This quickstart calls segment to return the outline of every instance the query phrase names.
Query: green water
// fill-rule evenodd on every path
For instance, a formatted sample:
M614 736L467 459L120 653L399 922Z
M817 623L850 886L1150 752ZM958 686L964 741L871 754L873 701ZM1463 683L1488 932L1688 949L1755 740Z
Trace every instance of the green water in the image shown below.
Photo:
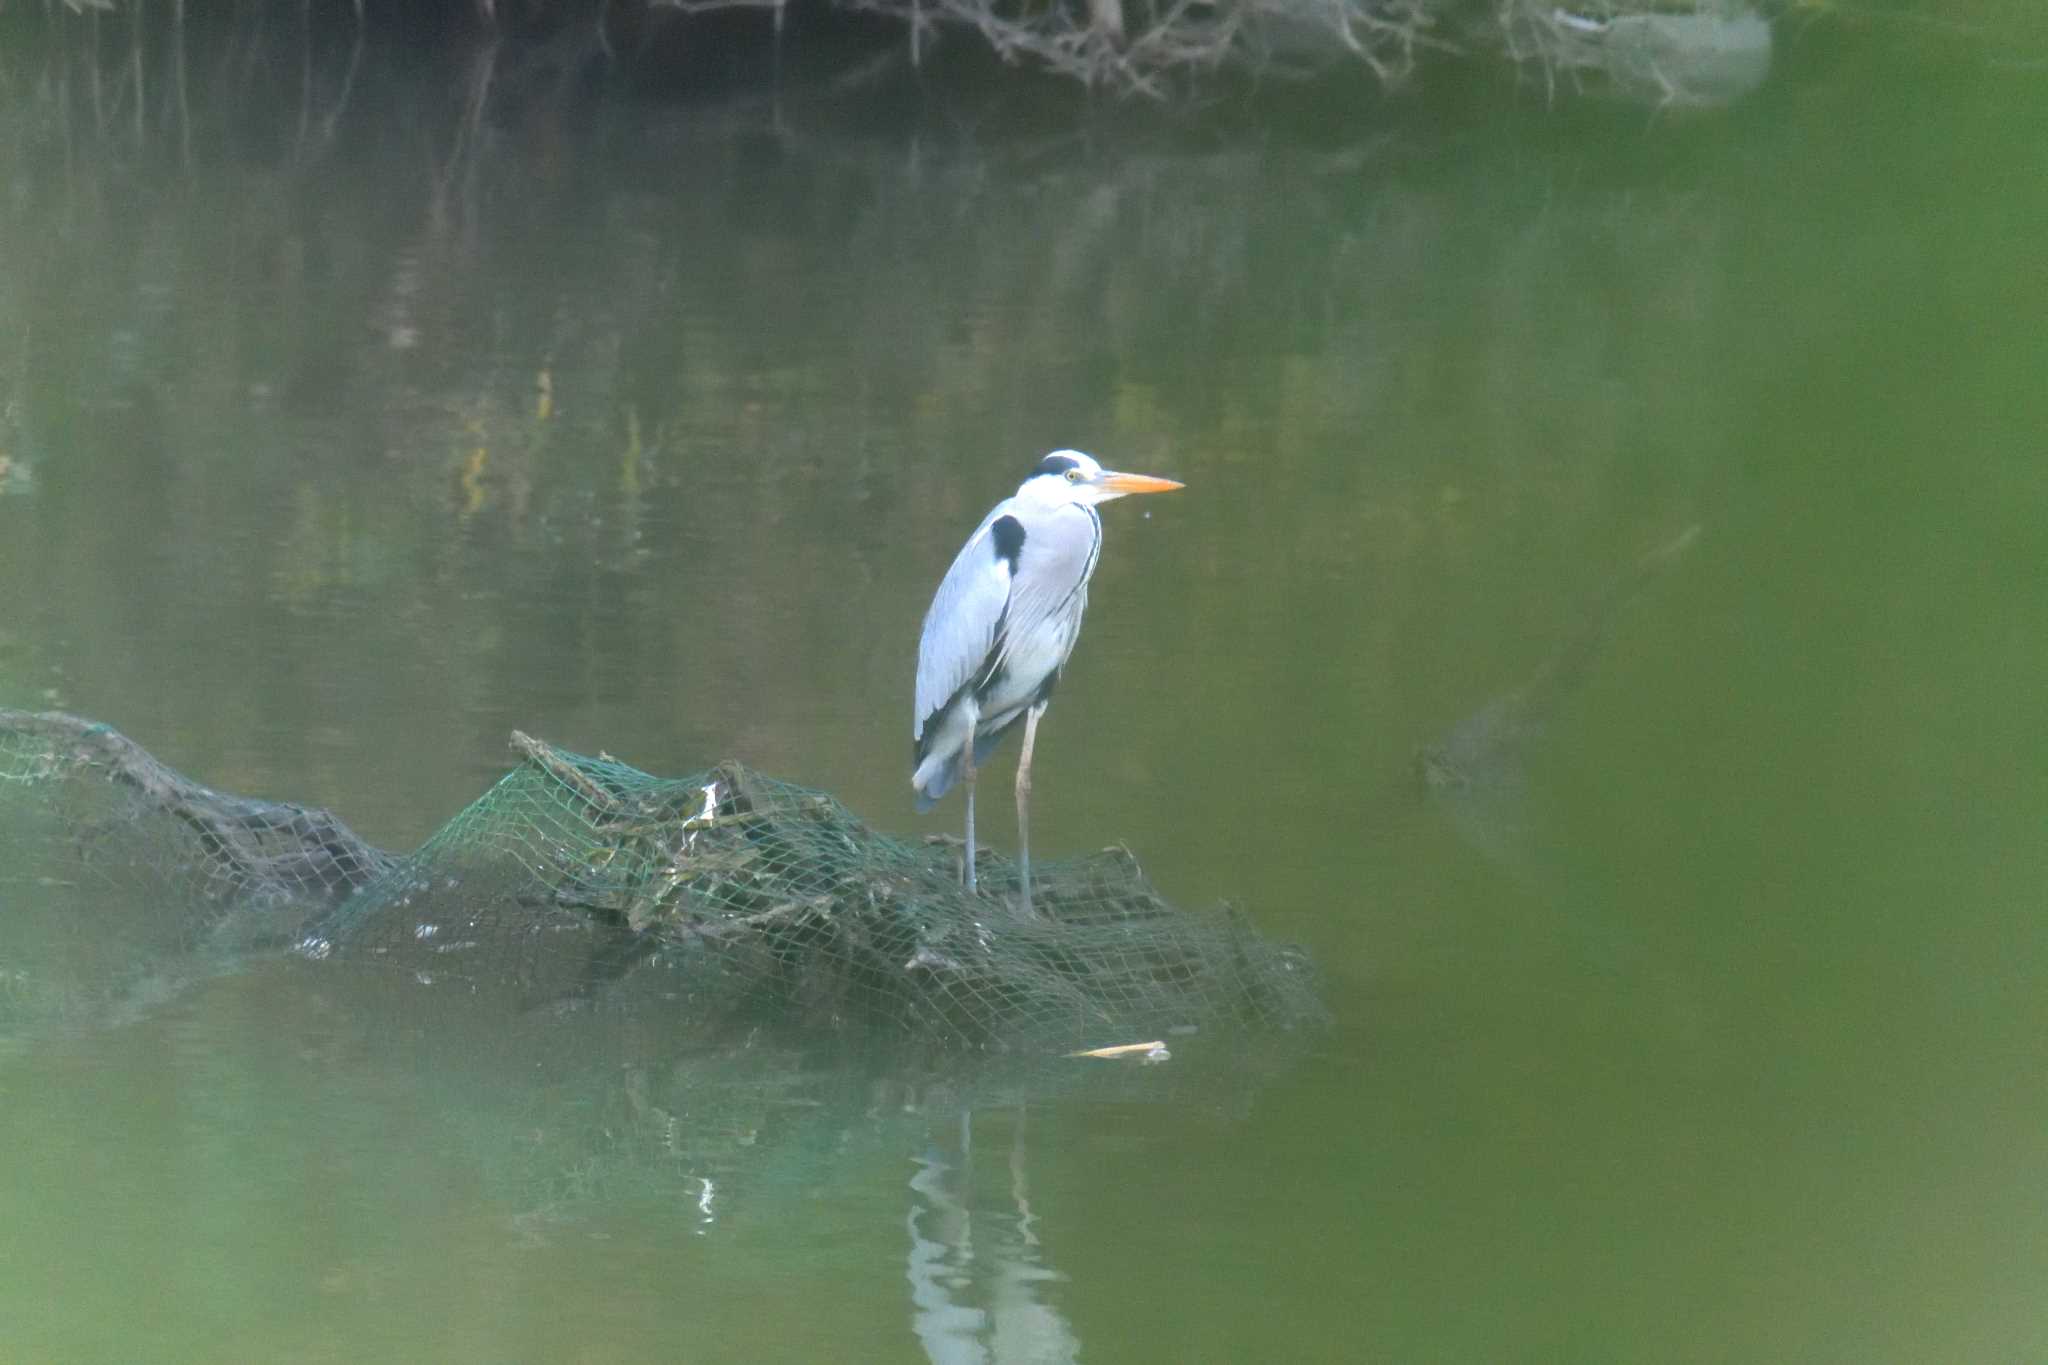
M1706 117L1562 104L1485 79L1393 104L1158 121L1105 106L995 129L933 112L862 124L811 105L511 119L468 144L364 100L324 158L0 154L0 704L56 705L116 724L171 764L225 789L327 804L379 844L409 848L505 768L511 727L671 773L730 756L835 793L885 829L952 829L958 805L915 817L907 777L918 619L961 537L1052 446L1187 481L1185 494L1112 507L1086 631L1039 740L1033 844L1072 853L1123 839L1179 901L1231 900L1317 956L1337 1026L1296 1068L1184 1103L1088 1096L977 1107L889 1095L769 1123L738 1186L588 1189L549 1162L519 1025L372 1026L317 972L269 969L196 985L121 1027L0 1051L0 1355L9 1359L1056 1360L2014 1360L2048 1355L2048 1094L2042 1091L2048 794L2047 428L2048 108L2038 71L1964 49L1819 32L1786 46L1763 92ZM1414 760L1491 703L1523 697L1541 712L1470 747L1470 786L1426 786ZM1642 556L1698 525L1692 548L1630 592L1610 593ZM1008 843L1007 780L987 784L983 836ZM1573 650L1565 686L1530 687Z

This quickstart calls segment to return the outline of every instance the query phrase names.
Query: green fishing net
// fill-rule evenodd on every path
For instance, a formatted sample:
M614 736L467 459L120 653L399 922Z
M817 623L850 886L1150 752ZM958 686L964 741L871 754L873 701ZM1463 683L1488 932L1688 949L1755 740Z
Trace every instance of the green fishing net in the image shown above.
M316 907L333 904L395 863L321 810L219 793L178 775L114 729L67 715L0 710L0 1033L36 1025L114 1023L201 977L232 969L255 951L283 949Z
M1301 1029L1324 1018L1310 962L1301 950L1266 939L1233 907L1183 912L1155 891L1128 849L1034 866L1032 910L1018 906L1015 864L983 851L978 893L963 889L958 841L911 842L875 832L829 795L771 779L730 761L680 779L658 779L608 757L581 757L515 733L516 768L406 857L371 848L326 811L223 794L185 779L109 728L60 714L0 711L0 973L0 1006L87 1014L268 951L379 974L404 992L502 999L523 1009L653 998L708 1043L772 1030L786 1038L890 1036L923 1045L1041 1055L1211 1033Z

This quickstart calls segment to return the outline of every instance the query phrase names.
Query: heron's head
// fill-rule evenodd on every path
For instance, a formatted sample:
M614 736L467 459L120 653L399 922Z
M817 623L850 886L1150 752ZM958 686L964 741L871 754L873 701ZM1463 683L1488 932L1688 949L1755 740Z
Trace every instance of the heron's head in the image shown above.
M1065 449L1050 453L1042 458L1019 489L1019 499L1051 506L1066 504L1094 505L1130 494L1160 493L1180 489L1185 485L1169 479L1105 470L1095 459L1080 451Z

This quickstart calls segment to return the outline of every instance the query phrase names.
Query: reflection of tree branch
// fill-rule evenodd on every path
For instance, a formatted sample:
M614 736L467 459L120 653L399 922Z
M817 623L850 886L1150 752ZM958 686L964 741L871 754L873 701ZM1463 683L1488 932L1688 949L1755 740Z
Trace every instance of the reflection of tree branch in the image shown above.
M300 0L300 103L295 146L302 157L307 151L311 136L316 78L314 59L312 0ZM320 121L316 149L323 149L332 141L339 118L348 106L364 49L366 33L366 17L363 0L351 0L355 28L349 58L336 95Z
M353 0L356 28L349 59L339 91L322 124L320 143L324 146L332 141L338 119L348 106L364 49L366 31L364 0Z
M143 0L134 0L132 34L130 50L132 76L135 96L134 127L136 147L141 148L145 142L145 104L144 37Z
M432 210L436 220L445 220L448 212L451 187L459 176L462 182L461 197L466 206L472 196L477 161L476 148L493 83L500 46L499 40L494 36L473 54L463 81L465 100L448 154L433 172Z
M185 0L174 0L173 63L173 81L177 108L181 165L189 170L191 161L190 116L188 100L185 46Z

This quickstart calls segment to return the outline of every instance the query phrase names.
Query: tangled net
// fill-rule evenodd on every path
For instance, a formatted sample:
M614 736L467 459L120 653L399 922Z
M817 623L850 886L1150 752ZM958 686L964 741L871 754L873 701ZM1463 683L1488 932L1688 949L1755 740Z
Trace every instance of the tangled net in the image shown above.
M408 857L373 849L326 811L218 793L174 773L115 731L65 714L0 711L0 948L0 1001L87 1013L269 950L384 970L408 988L503 997L523 1008L585 1001L626 986L655 993L708 1042L772 1028L796 1038L875 1033L950 1047L1042 1053L1164 1039L1189 1031L1296 1029L1324 1018L1306 954L1262 938L1234 908L1184 913L1159 896L1125 848L1033 869L1034 913L1015 908L1015 865L984 852L978 894L962 887L957 842L910 843L874 832L833 798L726 763L680 780L658 779L610 758L578 756L514 732L519 765Z

